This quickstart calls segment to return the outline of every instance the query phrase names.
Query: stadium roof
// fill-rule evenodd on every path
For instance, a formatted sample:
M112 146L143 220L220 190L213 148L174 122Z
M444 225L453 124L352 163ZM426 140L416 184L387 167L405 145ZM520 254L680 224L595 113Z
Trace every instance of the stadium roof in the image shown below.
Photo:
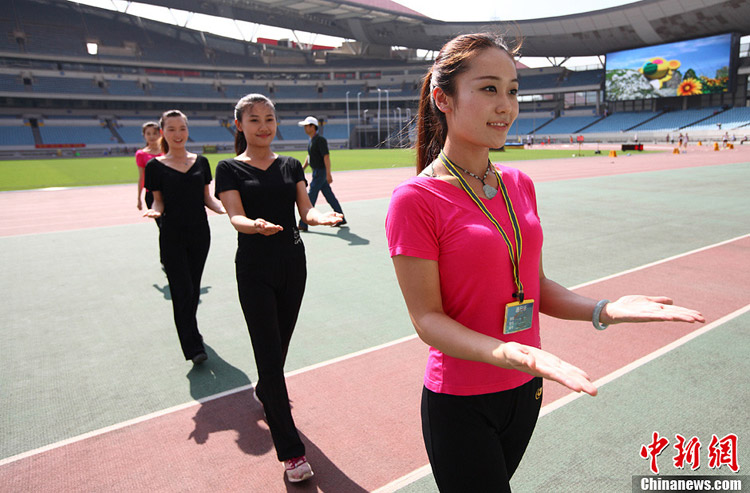
M520 31L524 38L523 56L561 57L602 55L609 52L730 32L750 35L750 0L642 0L628 5L579 14L523 21L447 22L432 19L390 0L139 0L146 3L284 28L356 40L366 44L437 50L449 39L457 34L487 30Z

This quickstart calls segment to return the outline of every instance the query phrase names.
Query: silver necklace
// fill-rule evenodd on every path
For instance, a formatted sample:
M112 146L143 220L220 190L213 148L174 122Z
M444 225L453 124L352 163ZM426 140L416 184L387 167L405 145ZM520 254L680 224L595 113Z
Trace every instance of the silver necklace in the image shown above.
M485 180L488 176L491 169L491 163L488 159L488 165L483 177L480 178L479 176L461 167L454 163L452 164L467 174L475 178L481 182L483 186L482 189L485 195L488 199L492 199L497 193L497 189L485 183Z

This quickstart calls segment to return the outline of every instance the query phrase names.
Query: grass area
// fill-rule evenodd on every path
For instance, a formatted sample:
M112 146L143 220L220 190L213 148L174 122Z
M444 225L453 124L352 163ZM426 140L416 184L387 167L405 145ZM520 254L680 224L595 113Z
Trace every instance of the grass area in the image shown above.
M33 189L53 187L64 187L136 183L138 174L133 156L109 157L31 160L0 161L0 191ZM334 171L356 170L414 166L415 156L413 149L357 149L353 150L331 150L331 158ZM516 149L503 152L492 152L490 157L493 162L500 162L537 159L554 159L571 157L575 151L550 149ZM234 156L231 154L207 154L213 170L219 161ZM307 152L301 151L292 151L285 154L304 161ZM584 157L594 155L593 149L581 152Z

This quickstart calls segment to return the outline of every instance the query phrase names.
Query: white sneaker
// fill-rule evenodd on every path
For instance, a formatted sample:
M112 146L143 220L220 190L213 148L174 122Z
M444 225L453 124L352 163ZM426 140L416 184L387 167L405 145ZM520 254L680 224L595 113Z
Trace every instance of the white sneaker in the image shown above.
M307 461L305 456L299 457L284 461L284 464L287 477L290 482L300 482L308 479L314 475L310 465Z

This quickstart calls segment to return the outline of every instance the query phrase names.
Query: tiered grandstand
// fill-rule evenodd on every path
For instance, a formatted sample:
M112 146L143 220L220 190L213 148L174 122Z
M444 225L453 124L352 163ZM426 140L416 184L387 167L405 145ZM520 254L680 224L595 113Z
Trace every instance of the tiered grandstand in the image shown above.
M324 123L321 130L333 147L409 146L421 80L430 62L417 57L414 49L351 53L344 49L304 49L284 43L249 42L230 39L116 12L68 2L49 0L28 0L14 3L15 8L0 11L0 137L0 156L13 156L130 153L142 143L140 124L157 119L163 110L179 108L189 115L191 146L230 149L233 141L232 108L237 99L251 92L265 93L276 102L280 118L278 148L304 148L308 139L295 122L312 113ZM509 141L524 141L531 135L567 142L572 135L585 135L586 141L626 142L638 135L641 141L663 140L666 133L688 131L693 139L719 139L726 131L741 137L750 133L747 74L750 70L747 45L740 47L739 72L733 92L690 97L608 102L604 99L604 68L573 70L563 67L519 68L521 113L508 134ZM87 43L97 44L98 54L89 54Z

